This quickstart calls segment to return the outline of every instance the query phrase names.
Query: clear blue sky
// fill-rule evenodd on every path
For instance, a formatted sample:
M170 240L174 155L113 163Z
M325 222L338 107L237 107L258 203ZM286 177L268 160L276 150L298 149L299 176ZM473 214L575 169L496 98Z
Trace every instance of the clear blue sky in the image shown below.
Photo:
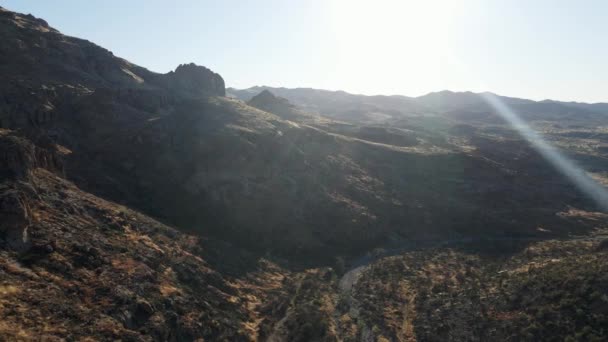
M0 0L0 6L41 17L66 34L88 39L137 64L158 72L167 72L181 63L192 62L206 66L221 74L228 85L241 88L256 85L337 89L366 94L401 94L413 96L445 89L455 90L490 91L505 95L537 99L546 98L592 102L608 102L608 0L430 0L424 1L390 0L363 1L353 0L220 0L214 1L192 0L163 1L155 0L90 1L72 0Z

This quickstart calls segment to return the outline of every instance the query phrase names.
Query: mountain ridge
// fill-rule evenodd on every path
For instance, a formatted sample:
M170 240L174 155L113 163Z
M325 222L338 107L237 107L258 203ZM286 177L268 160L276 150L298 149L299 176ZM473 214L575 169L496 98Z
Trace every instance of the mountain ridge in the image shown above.
M346 94L354 96L369 97L399 97L411 99L421 98L427 96L437 94L471 94L476 95L487 94L491 94L501 98L507 98L517 100L536 102L556 102L561 104L584 105L608 105L608 102L562 101L564 100L549 99L535 100L498 94L491 91L486 91L476 92L464 90L462 91L455 91L447 89L436 91L432 91L428 93L417 96L410 96L402 94L362 94L340 90L329 90L320 88L308 87L278 87L261 85L258 85L246 88L227 87L227 92L236 92L231 95L237 96L235 93L246 91L253 91L252 93L259 91L276 89L283 90L292 90L296 91L300 90L324 92L340 94Z
M426 115L437 115L450 119L454 119L462 121L474 120L490 123L495 123L501 121L500 114L486 100L482 95L488 93L458 92L447 91L434 92L417 97L410 97L398 95L388 96L379 95L374 96L350 94L342 91L328 91L310 88L276 88L259 86L241 90L228 87L227 91L230 96L247 101L256 94L265 89L287 99L292 103L306 111L312 112L337 120L352 120L362 123L386 123L408 117ZM500 100L522 116L525 121L554 120L565 118L579 120L579 124L585 124L596 125L604 120L608 114L608 105L601 103L591 104L554 101L538 101L502 96L494 94L496 99Z

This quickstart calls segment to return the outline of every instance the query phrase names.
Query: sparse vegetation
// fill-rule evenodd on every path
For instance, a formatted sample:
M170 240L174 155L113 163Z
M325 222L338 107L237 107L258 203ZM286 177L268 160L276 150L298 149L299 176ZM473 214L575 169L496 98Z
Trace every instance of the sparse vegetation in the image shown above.
M367 96L311 89L229 90L249 102L227 97L222 77L201 65L183 64L167 74L153 73L85 40L64 36L41 19L0 9L0 311L0 340L12 341L332 341L608 341L608 217L539 154L537 150L475 93L438 92L415 98L400 96ZM608 132L605 106L500 98L602 184L608 184Z

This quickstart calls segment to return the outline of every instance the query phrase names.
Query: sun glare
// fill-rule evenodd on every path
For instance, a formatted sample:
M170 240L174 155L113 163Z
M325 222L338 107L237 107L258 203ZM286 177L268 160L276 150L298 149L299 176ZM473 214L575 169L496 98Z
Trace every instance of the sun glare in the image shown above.
M392 0L366 1L334 0L332 4L333 30L337 44L337 52L339 56L338 77L347 83L362 87L369 82L384 82L398 90L399 85L403 86L403 79L418 82L417 88L424 88L424 84L434 85L442 76L442 67L449 58L450 52L449 32L454 22L459 16L460 8L457 1L406 1ZM373 66L368 68L362 68L363 65Z

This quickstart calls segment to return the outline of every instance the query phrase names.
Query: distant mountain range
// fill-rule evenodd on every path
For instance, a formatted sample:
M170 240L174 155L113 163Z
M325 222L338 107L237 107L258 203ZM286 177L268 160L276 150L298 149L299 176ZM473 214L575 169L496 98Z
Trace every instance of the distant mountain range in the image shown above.
M383 122L409 116L438 114L457 119L492 121L496 120L493 110L479 93L443 91L430 93L419 97L410 97L398 95L390 96L379 95L375 96L357 95L341 91L331 91L308 88L277 88L262 86L258 86L241 90L233 88L227 88L227 95L246 101L266 89L278 96L285 98L295 105L307 111L318 113L324 116L339 120L356 120L366 122ZM572 102L563 102L550 100L538 101L495 95L502 101L528 120L557 120L562 119L590 124L604 120L608 114L608 103L596 103L592 104Z

